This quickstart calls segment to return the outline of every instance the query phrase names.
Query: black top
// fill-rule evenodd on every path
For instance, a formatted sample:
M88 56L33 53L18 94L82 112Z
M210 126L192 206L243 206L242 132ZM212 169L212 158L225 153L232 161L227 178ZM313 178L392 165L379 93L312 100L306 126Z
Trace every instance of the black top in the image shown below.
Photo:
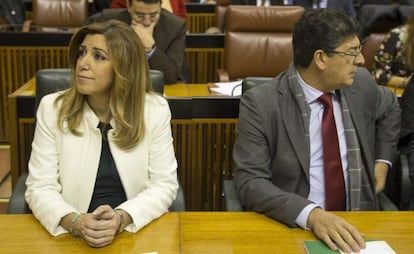
M111 206L113 208L117 207L118 205L126 200L126 195L110 150L108 142L107 137L108 130L112 128L109 124L99 123L98 127L101 131L102 135L102 144L101 155L93 193L91 202L89 207L88 212L89 213L93 212L98 206L106 204Z

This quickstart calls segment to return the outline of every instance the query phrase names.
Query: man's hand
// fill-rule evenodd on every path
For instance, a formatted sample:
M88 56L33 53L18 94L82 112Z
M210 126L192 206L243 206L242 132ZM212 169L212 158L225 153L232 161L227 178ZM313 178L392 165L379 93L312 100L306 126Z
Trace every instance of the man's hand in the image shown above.
M352 251L355 252L359 252L360 250L365 248L365 241L363 235L357 229L342 218L332 213L323 210L319 208L316 208L311 211L308 218L307 225L319 239L326 243L330 249L335 250L341 249L344 252L348 253Z
M148 26L145 26L142 24L132 21L131 26L132 29L136 32L143 44L146 51L151 50L153 46L155 43L155 41L153 37L153 32L155 24L156 23L152 23Z
M375 165L374 169L375 171L375 181L376 179L375 185L375 189L376 193L378 193L382 191L385 187L387 175L389 167L389 165L385 163L381 162L376 162Z

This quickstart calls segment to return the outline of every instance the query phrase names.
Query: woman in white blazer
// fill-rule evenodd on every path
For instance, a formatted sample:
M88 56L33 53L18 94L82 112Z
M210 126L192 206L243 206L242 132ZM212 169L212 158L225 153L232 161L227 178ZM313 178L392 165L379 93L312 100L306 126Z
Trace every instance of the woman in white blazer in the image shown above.
M110 244L118 233L124 230L135 232L166 212L176 196L178 187L177 176L177 164L174 151L170 123L171 116L169 106L166 100L152 91L147 61L143 46L133 30L127 25L118 21L91 24L80 29L73 35L69 48L69 61L73 69L73 86L67 90L45 96L38 107L36 127L29 164L29 174L27 182L26 200L34 215L47 230L54 236L69 232L75 236L83 238L91 247L102 247Z

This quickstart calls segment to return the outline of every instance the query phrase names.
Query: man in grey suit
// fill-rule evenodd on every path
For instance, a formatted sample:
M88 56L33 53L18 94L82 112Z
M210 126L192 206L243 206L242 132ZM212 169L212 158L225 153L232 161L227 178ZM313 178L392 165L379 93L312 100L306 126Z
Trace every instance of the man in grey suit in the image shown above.
M359 25L355 19L341 12L327 9L308 9L295 25L292 36L294 61L287 71L279 75L269 83L249 89L241 98L237 137L233 150L233 157L235 164L234 182L241 202L245 209L262 213L291 227L299 226L310 230L333 250L341 249L346 252L357 251L365 247L363 236L357 229L342 218L326 210L327 194L324 173L324 147L328 142L323 141L322 122L325 108L319 100L320 95L327 94L333 99L333 116L336 122L338 166L343 184L344 210L378 210L376 194L384 189L388 169L392 162L396 149L400 126L400 110L397 99L389 90L376 84L367 70L360 67L365 61L361 53L361 43L358 38Z

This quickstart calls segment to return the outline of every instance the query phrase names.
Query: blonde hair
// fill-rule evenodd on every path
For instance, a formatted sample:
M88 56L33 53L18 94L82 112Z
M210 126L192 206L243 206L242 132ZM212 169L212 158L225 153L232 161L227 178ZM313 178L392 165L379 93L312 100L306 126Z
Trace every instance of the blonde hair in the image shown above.
M406 23L407 25L407 40L405 50L405 59L408 67L413 71L414 71L414 25L414 12L409 18Z
M71 69L75 69L79 54L79 47L87 35L102 34L106 39L106 43L108 50L109 58L113 66L114 78L111 90L110 106L110 111L116 126L115 134L113 137L115 144L121 149L128 150L134 147L141 141L145 134L144 112L145 100L145 95L152 91L149 69L144 48L140 40L134 31L126 24L120 21L112 20L100 23L93 23L80 28L73 36L70 41L68 58ZM75 84L72 87L60 95L55 102L55 106L61 100L61 105L58 115L58 127L63 131L64 122L67 122L67 129L75 135L81 136L83 134L77 129L80 125L83 113L83 107L86 102L87 96L79 93Z

